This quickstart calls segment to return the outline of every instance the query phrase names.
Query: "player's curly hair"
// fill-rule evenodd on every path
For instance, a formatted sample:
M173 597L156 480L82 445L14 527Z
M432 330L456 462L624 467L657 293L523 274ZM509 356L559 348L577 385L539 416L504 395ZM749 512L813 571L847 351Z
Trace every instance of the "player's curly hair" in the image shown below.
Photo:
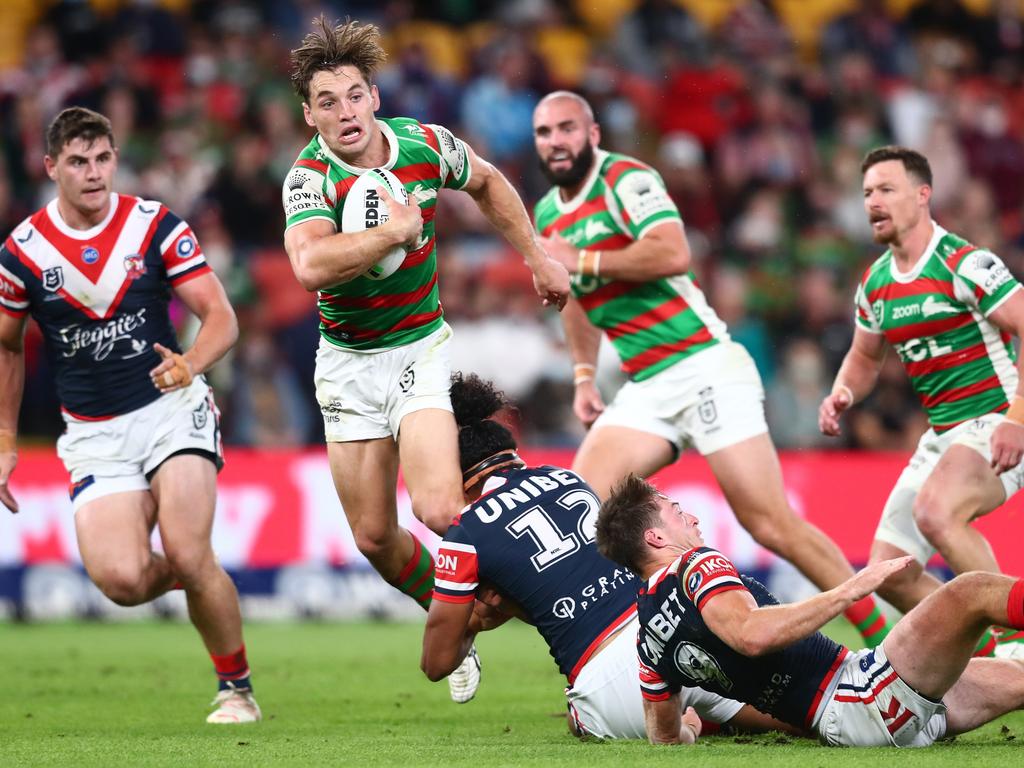
M639 574L647 557L643 533L658 522L658 499L661 494L655 487L641 477L631 473L613 488L601 507L596 524L596 544L599 552L609 559L626 567Z
M503 425L490 417L504 409L512 407L510 402L501 391L496 390L492 382L485 381L475 374L464 375L456 371L451 378L450 396L459 433L458 437L461 468L463 472L489 457L502 451L513 450L517 447L512 433Z
M290 53L291 71L290 78L294 90L305 102L309 103L311 81L316 72L323 70L333 70L342 66L354 66L360 71L368 85L372 84L376 70L387 60L387 55L380 43L381 31L375 24L361 24L347 18L344 24L332 25L323 14L313 20L315 30L304 37L300 46Z
M89 147L98 139L105 137L109 139L111 146L115 146L112 125L107 117L90 109L75 106L63 109L49 124L46 134L46 153L55 160L67 144L77 139L83 139Z

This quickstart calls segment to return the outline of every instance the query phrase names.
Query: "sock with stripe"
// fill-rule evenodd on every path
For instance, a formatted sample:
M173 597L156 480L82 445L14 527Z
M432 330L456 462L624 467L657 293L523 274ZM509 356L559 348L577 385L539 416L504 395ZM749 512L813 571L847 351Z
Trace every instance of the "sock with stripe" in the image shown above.
M247 661L244 643L236 652L224 655L210 654L219 682L219 690L224 690L228 688L245 689L252 690L249 665Z
M1024 579L1018 579L1011 588L1008 597L1007 604L1008 626L1017 630L1024 630Z
M429 608L432 598L434 583L434 560L430 552L412 533L414 548L413 555L409 562L405 565L395 581L389 582L397 589L413 598L425 610Z
M879 608L873 596L868 595L852 605L844 612L844 616L854 625L864 640L866 645L871 648L879 646L893 627Z

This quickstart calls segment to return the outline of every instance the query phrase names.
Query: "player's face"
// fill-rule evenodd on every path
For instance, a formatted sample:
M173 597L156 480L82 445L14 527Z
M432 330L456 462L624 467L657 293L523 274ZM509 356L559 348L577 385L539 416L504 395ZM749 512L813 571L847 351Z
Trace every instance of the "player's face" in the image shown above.
M76 138L66 143L55 159L48 155L43 159L48 176L57 184L58 196L63 209L62 213L80 216L86 223L96 223L104 218L109 209L113 178L117 168L117 153L106 136L89 141L82 138Z
M902 162L898 160L889 160L872 165L864 175L863 186L865 212L868 216L873 238L876 243L898 245L903 241L904 235L917 226L923 216L927 216L927 205L931 188L919 182L907 172Z
M699 526L699 519L683 510L678 503L662 496L659 500L659 514L664 535L673 544L685 549L702 546L704 542Z
M369 146L378 132L374 114L380 105L377 87L368 84L362 74L356 67L347 65L331 70L321 70L315 73L310 82L310 102L303 104L304 117L308 125L315 127L330 149L346 162L356 163Z
M542 171L552 184L563 187L574 187L585 179L594 161L594 151L600 140L600 130L584 109L574 98L554 98L542 102L535 110L533 120L535 146Z

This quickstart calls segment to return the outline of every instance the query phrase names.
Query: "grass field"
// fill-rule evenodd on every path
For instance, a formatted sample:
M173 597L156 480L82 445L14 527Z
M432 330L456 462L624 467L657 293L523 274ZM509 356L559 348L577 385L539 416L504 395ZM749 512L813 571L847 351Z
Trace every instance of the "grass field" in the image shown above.
M920 751L834 750L773 734L751 738L710 737L691 748L650 747L645 742L581 743L567 735L561 680L539 637L529 627L507 626L480 641L485 677L477 699L463 706L451 703L445 683L431 684L418 670L421 626L414 624L255 624L247 627L247 642L264 723L248 726L208 726L203 722L214 687L210 665L191 627L179 623L117 624L0 625L0 766L404 766L623 766L789 766L811 768L876 765L885 760L913 766L1021 765L1024 743L1024 713L1016 713L967 736ZM845 628L837 626L833 634L851 642Z

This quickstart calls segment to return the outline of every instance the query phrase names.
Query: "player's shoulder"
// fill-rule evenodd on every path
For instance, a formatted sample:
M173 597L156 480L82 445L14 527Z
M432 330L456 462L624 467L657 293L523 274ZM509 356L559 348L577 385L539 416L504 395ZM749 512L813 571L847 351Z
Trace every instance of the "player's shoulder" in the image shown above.
M322 176L327 177L329 170L329 161L320 144L319 135L317 133L299 153L292 165L286 180L286 186L292 181L295 171L300 169L313 172Z
M631 173L639 171L649 173L660 179L653 167L633 157L621 153L609 152L604 152L600 159L600 174L608 185L615 187L622 178Z

